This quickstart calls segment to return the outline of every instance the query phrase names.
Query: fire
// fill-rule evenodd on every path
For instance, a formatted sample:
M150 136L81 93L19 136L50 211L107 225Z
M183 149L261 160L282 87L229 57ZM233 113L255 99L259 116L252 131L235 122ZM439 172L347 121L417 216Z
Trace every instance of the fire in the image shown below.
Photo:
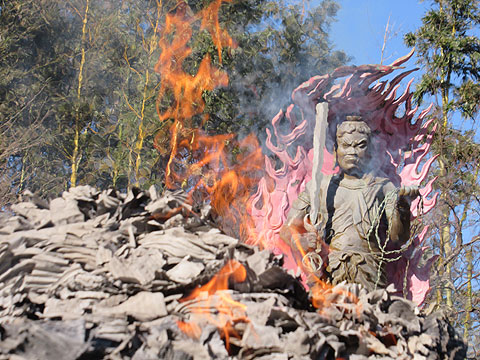
M329 313L324 310L329 308L333 304L351 304L351 308L350 311L355 312L359 317L362 312L362 305L359 301L357 296L346 290L334 286L319 279L318 278L311 290L311 296L312 305L317 309L318 313L329 316Z
M208 7L194 14L185 1L178 1L176 9L166 16L166 20L159 43L161 54L155 68L162 78L157 104L157 109L160 121L169 125L170 141L165 183L168 188L184 188L192 198L209 201L216 214L220 217L224 230L248 236L251 220L247 218L246 203L253 187L258 180L263 158L259 144L255 136L251 135L239 141L234 134L209 136L196 129L194 124L199 118L202 126L208 118L204 113L205 104L202 97L205 91L211 91L219 87L228 85L228 74L212 63L212 56L207 54L200 63L197 73L193 75L185 71L184 63L193 51L188 45L195 27L207 31L216 47L218 56L217 63L222 65L222 52L225 47L232 48L236 46L233 40L219 24L219 11L222 3L232 0L214 0ZM246 269L239 263L231 259L226 266L205 285L194 291L181 301L190 305L193 316L189 321L178 321L178 327L191 337L200 337L201 331L199 323L206 322L214 325L222 331L228 349L230 336L236 336L233 326L237 321L248 321L245 314L245 305L234 301L227 292L229 279L236 282L243 282L246 277ZM155 146L160 150L164 150L159 142L166 134L158 133ZM165 109L161 108L160 100L171 99L170 105Z
M229 350L230 342L230 336L238 336L233 327L236 322L248 322L245 305L232 299L229 293L224 290L228 290L228 285L229 281L238 282L243 282L246 278L246 271L245 267L235 260L230 260L208 283L199 288L194 290L191 294L179 301L184 303L190 301L193 303L189 308L192 313L192 321L177 321L179 327L183 332L192 337L197 338L201 335L201 330L199 323L205 322L215 325L220 331L225 340L227 350Z
M161 77L157 106L160 121L169 129L169 140L168 149L160 142L168 136L160 131L155 140L156 147L163 153L169 153L165 183L168 188L182 188L187 191L192 200L209 201L225 232L238 237L247 243L265 245L251 216L254 204L249 200L265 171L265 160L256 136L252 134L239 141L234 133L211 136L205 134L198 128L209 119L204 113L205 103L202 97L205 91L212 91L217 88L227 86L229 81L227 73L221 69L223 50L237 46L226 30L219 26L219 13L222 3L233 0L214 0L203 10L194 14L185 1L179 0L175 9L167 15L159 43L161 54L155 68ZM184 303L192 302L190 308L195 315L188 321L179 321L178 325L187 335L198 338L201 334L200 322L207 322L220 328L228 348L230 336L236 335L232 325L239 321L247 322L245 305L233 300L228 293L228 281L243 282L246 277L246 269L239 263L232 259L212 280L183 299ZM206 54L199 64L196 74L185 72L184 63L193 52L189 45L195 28L209 33L217 51L217 56ZM312 290L314 305L321 309L325 293L331 289L317 277L311 276L316 284ZM294 235L294 242L301 255L301 260L305 259L305 252ZM163 103L167 98L170 102L166 109Z
M298 266L303 269L304 281L304 286L308 289L310 284L311 301L313 306L322 314L328 316L328 313L324 313L323 309L327 309L334 303L341 302L351 304L353 309L357 314L361 314L361 303L359 303L357 296L340 287L336 287L322 280L321 278L325 271L325 262L328 255L329 249L326 244L322 244L320 253L315 253L320 259L317 263L313 263L311 257L309 257L307 251L313 249L305 249L301 241L302 229L294 226L288 228L290 233L292 245L292 249L287 249L292 251L293 256Z
M259 143L255 136L251 135L239 141L234 134L209 136L194 127L194 119L201 118L201 125L209 118L203 113L205 106L202 96L205 91L228 85L228 76L226 72L212 64L212 57L208 54L203 58L195 75L190 74L184 70L184 63L193 51L188 45L195 27L209 32L218 52L218 63L222 64L222 51L226 48L235 48L235 43L226 30L222 29L219 24L219 10L223 2L228 2L232 0L216 0L195 15L184 1L179 1L174 12L167 15L159 44L162 53L154 69L161 75L162 82L160 86L157 107L160 121L164 123L171 122L170 129L169 159L167 164L165 184L169 188L184 188L192 197L194 192L210 202L225 231L244 238L254 237L252 221L246 214L247 200L259 178L263 173L263 157ZM173 98L168 109L160 109L160 99ZM165 133L158 133L155 145L161 150L161 137L165 138Z
M201 293L206 292L210 295L212 295L221 290L228 290L228 282L230 278L235 282L241 282L245 281L246 277L246 271L245 267L238 262L234 260L230 260L208 283L203 286L195 290L188 296L181 301L185 301L193 299L199 296Z

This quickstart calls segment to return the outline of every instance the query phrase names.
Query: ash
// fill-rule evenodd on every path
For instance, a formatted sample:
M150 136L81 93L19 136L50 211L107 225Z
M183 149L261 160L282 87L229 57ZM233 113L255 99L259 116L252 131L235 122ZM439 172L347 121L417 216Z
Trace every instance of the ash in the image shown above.
M48 202L25 192L20 202L12 206L13 215L4 214L0 219L0 359L254 359L464 359L467 348L442 314L425 314L409 301L391 294L390 289L368 292L360 286L342 284L323 290L319 307L314 308L298 277L282 269L282 257L244 244L224 234L214 226L208 206L192 209L181 192L168 192L159 197L153 186L147 193L133 188L127 195L110 190L100 192L90 187L75 187ZM230 260L235 260L246 268L246 281L230 282L227 289L181 301L195 289L211 280ZM236 305L228 319L219 307L215 307L226 295ZM241 307L241 317L232 314ZM182 324L189 326L190 331L182 330Z

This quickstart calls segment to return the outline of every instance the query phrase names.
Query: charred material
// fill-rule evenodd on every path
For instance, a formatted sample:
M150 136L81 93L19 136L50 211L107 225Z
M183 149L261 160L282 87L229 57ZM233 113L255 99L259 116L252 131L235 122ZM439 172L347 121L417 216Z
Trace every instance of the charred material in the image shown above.
M208 207L192 208L181 192L166 192L160 197L153 187L147 193L133 188L127 195L110 190L100 192L90 187L77 187L48 202L24 193L21 202L12 206L13 215L0 218L0 359L91 359L98 358L121 359L208 359L212 358L265 359L387 359L464 359L465 346L444 317L438 314L423 314L412 302L393 295L391 289L369 292L356 284L340 284L307 293L296 275L283 269L281 256L243 244L219 231L212 223ZM205 288L223 273L226 288ZM232 271L243 269L241 280Z

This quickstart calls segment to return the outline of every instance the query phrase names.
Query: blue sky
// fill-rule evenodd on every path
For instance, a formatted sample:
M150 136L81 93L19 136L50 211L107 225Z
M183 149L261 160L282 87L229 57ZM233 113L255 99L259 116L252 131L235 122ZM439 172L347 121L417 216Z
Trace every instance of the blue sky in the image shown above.
M396 59L409 53L410 49L406 47L403 41L404 34L418 29L422 23L421 19L432 6L433 1L423 0L337 0L341 8L337 15L337 21L331 26L330 37L334 49L343 50L349 55L353 57L351 64L358 65L374 63L380 63L386 25L389 21L389 31L384 56L383 64L389 64ZM469 120L467 121L456 114L453 122L457 128L464 130L476 128L476 124ZM417 67L415 56L404 65L408 70ZM414 78L416 83L421 78L421 70L409 76L406 80ZM433 99L425 98L422 106L427 106ZM312 0L311 6L318 4L318 0ZM480 132L477 132L476 139L480 140ZM479 30L475 31L476 36L480 36ZM402 84L406 83L404 79Z
M384 64L388 64L399 57L406 55L410 50L403 44L403 35L418 28L421 24L421 19L430 5L430 1L406 0L338 0L341 8L337 15L338 20L331 28L330 37L336 49L344 50L353 57L352 63L356 65L371 63L380 63L382 46L384 39L385 30L388 20L390 29L387 39L386 48L384 52ZM408 68L414 66L414 58L407 63Z

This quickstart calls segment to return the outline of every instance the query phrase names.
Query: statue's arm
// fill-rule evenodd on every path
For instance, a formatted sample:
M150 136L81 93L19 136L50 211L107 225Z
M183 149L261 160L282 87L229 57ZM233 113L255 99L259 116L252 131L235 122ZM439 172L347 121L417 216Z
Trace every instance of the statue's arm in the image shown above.
M410 208L411 200L419 195L418 187L414 187L405 186L400 188L396 197L391 202L387 204L386 211L389 222L389 226L390 240L397 244L404 244L409 240L410 234L410 216L411 218ZM385 196L395 189L394 184L390 183L385 186Z
M305 228L304 220L310 209L310 199L307 191L303 191L305 192L300 193L297 199L293 203L291 208L287 216L287 219L284 225L280 231L280 237L288 244L292 247L298 247L298 244L295 244L295 237L303 243L307 237L303 236L307 231ZM301 244L305 251L313 245L314 244Z

